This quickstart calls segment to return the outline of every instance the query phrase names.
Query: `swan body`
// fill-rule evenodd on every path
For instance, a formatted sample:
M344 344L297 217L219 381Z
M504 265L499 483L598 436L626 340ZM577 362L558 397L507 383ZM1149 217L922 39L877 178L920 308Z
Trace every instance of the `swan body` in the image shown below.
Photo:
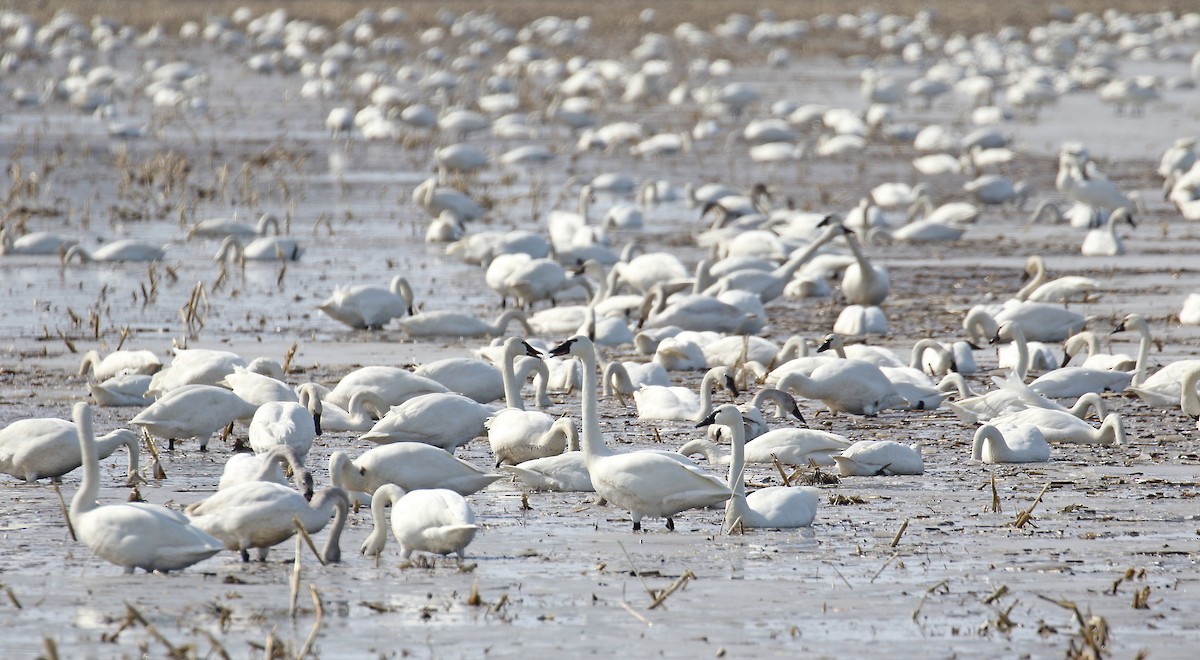
M433 393L417 396L393 408L370 429L361 439L381 444L400 442L420 442L451 451L484 433L484 425L492 410L462 395L447 393Z
M1140 385L1130 386L1127 390L1134 393L1147 403L1155 407L1171 409L1181 405L1181 398L1185 391L1184 384L1188 378L1189 374L1200 367L1200 359L1178 360L1167 365L1144 380ZM1195 391L1195 382L1192 382L1192 390Z
M461 562L465 548L473 540L478 529L472 509L462 495L446 489L419 490L406 492L398 486L390 484L377 489L372 498L373 530L362 546L362 554L378 556L385 547L387 534L386 507L392 506L391 529L400 545L402 559L408 559L415 550L441 555L456 554Z
M526 461L518 465L501 465L501 469L513 475L522 481L526 489L535 491L584 492L594 492L594 490L583 453L579 449L579 438L572 419L567 416L555 421L550 432L562 434L567 449L565 453Z
M889 408L905 405L905 401L899 394L892 383L876 365L853 359L832 361L818 366L808 377L798 372L788 373L779 380L777 386L781 390L798 393L805 398L821 400L832 411L863 415L874 415Z
M998 426L990 423L979 426L974 435L972 453L972 460L980 460L985 463L1024 463L1045 462L1049 461L1049 446L1041 430L1037 426L1030 424L1010 426Z
M773 342L756 336L744 335L746 336L727 336L701 347L707 367L727 366L735 369L739 364L749 361L754 361L765 364L771 362L779 351L779 346Z
M218 385L229 389L243 399L257 406L270 402L287 401L297 402L299 398L298 392L286 383L273 377L249 371L243 367L235 367L233 373L226 376Z
M338 289L327 299L318 306L318 310L337 321L356 329L373 329L382 328L393 319L412 314L413 292L406 279L400 276L395 276L387 289L370 286L359 285Z
M283 469L285 465L290 469L296 489L310 499L313 493L313 479L310 471L304 467L303 461L289 445L278 445L261 454L245 453L236 453L226 461L218 485L218 490L224 490L239 484L254 481L267 481L287 486L288 482Z
M890 281L886 269L870 263L856 237L847 229L843 228L844 240L854 256L855 262L846 268L842 279L841 288L843 295L849 303L861 305L865 307L879 306L886 298L890 290Z
M278 236L266 236L255 239L243 246L239 239L234 236L226 236L213 260L219 263L224 262L231 258L243 261L297 261L302 255L304 250L295 239Z
M216 385L229 374L234 373L236 367L247 367L246 361L242 357L232 352L206 349L188 349L176 351L171 363L154 374L149 387L149 394L158 398L170 391L186 385L197 384Z
M345 491L339 488L327 488L313 495L311 501L295 490L284 485L265 481L250 481L221 490L207 499L189 506L186 511L193 525L216 537L227 549L240 552L244 562L249 560L248 550L256 547L259 559L265 561L270 548L292 537L297 531L292 519L298 519L308 533L313 534L322 530L333 516L334 525L323 552L325 562L340 562L339 540L348 516L349 500Z
M843 309L833 326L833 332L840 335L851 336L861 336L870 334L885 335L889 332L886 317L880 307L876 306L865 307L861 305L853 304Z
M99 407L123 407L144 406L150 403L147 396L152 376L135 374L115 376L101 382L89 382L87 386L89 393Z
M256 454L262 454L279 445L285 445L291 447L297 455L302 465L305 461L314 439L322 433L321 424L322 407L320 399L315 396L305 396L305 402L277 401L262 404L255 412L248 428L249 445Z
M1110 413L1103 418L1100 428L1093 428L1091 424L1067 411L1038 408L1030 408L994 418L989 421L997 427L1028 425L1036 426L1042 433L1047 442L1060 443L1110 445L1125 445L1124 425L1121 416L1117 413Z
M811 462L826 466L834 465L833 455L841 452L851 445L849 440L838 434L818 430L791 427L771 430L745 443L744 460L748 463L773 463L775 459L786 465L806 466ZM727 463L731 460L729 456L720 456L717 444L703 438L689 441L678 452L684 455L703 454L712 464Z
M1060 342L1082 329L1086 321L1083 315L1054 304L1008 300L994 315L982 306L973 307L964 319L963 326L969 338L979 344L987 342L1005 322L1015 322L1019 324L1029 341Z
M119 350L113 352L101 359L98 352L94 350L89 350L82 359L78 375L83 376L90 375L96 381L104 381L120 375L151 375L159 371L163 366L161 362L153 352L146 350Z
M913 475L923 474L923 463L919 444L907 445L890 440L876 441L856 441L840 454L833 457L842 476Z
M1030 408L1045 408L1067 412L1067 408L1030 390L1027 385L1013 374L1009 374L1006 378L993 377L993 381L999 388L981 395L964 399L948 405L958 418L967 423L980 423L1002 415ZM1100 401L1099 396L1093 393L1084 395L1070 408L1071 414L1083 418L1093 401Z
M1039 255L1032 255L1026 260L1025 273L1030 278L1027 284L1020 289L1015 297L1019 300L1026 300L1034 302L1061 303L1078 301L1087 302L1099 299L1101 294L1097 293L1100 288L1100 283L1094 279L1080 276L1064 276L1048 282L1043 258Z
M486 403L500 398L504 393L503 377L500 369L484 360L471 358L447 358L421 365L412 371L415 375L433 380L446 386L448 390L460 393L480 403Z
M673 517L684 510L710 506L727 500L732 492L719 480L697 468L655 452L641 451L616 454L605 445L599 422L596 397L597 385L595 348L587 337L575 336L550 351L553 356L571 355L582 361L584 374L582 452L596 492L607 501L631 513L634 531L641 530L641 519L647 516L667 518L669 530L674 528Z
M1121 392L1130 385L1133 373L1085 367L1062 367L1041 376L1029 384L1030 389L1043 396L1055 398L1077 397L1089 392Z
M523 354L536 358L541 355L521 338L511 337L505 340L501 363L507 407L485 421L488 440L498 465L505 463L518 463L550 455L561 454L565 446L565 439L558 433L548 433L554 421L548 414L538 411L526 411L523 405L513 363L518 354Z
M701 382L698 394L685 387L644 386L632 393L640 419L688 421L696 422L708 416L712 409L712 387L719 386L727 388L736 396L737 391L732 370L727 367L715 367L707 371Z
M815 517L819 501L819 492L816 488L794 487L769 487L760 489L747 496L745 492L744 467L744 448L745 442L742 417L736 406L724 403L700 424L720 424L730 429L732 437L732 456L729 469L728 484L732 494L726 503L725 530L731 531L740 525L745 528L794 528L811 526Z
M72 245L63 253L62 262L67 264L77 257L84 263L93 261L100 262L137 262L160 261L165 257L165 248L133 239L120 239L106 244L94 251L89 251L80 245Z
M711 296L700 294L690 294L674 297L668 305L665 292L659 286L647 295L641 316L642 320L639 327L656 328L670 326L675 326L688 330L745 334L760 331L764 323L757 317L734 305Z
M1116 225L1122 221L1128 222L1131 226L1135 226L1134 220L1128 209L1118 208L1109 215L1107 222L1103 227L1090 230L1081 246L1082 255L1093 256L1115 256L1125 254L1125 249L1123 241L1116 233Z
M160 506L141 503L97 505L96 500L99 493L99 472L90 405L78 402L72 411L77 430L77 440L83 460L84 474L78 491L72 499L69 514L77 538L97 555L131 573L137 568L148 571L167 571L181 569L213 556L224 548L220 541L190 523L185 516Z
M30 483L46 477L58 482L61 476L71 472L83 464L76 424L71 421L54 418L35 418L16 421L0 430L0 471ZM107 458L119 447L125 446L129 453L128 479L131 484L138 478L139 446L137 435L126 429L119 429L92 440L98 461Z
M359 391L368 391L374 394L380 404L386 407L398 405L412 398L424 394L449 392L444 385L428 378L424 378L404 369L382 366L367 366L356 370L343 377L336 386L323 397L323 401L347 409L354 394Z
M168 439L172 450L176 439L200 438L200 451L205 451L212 435L239 419L251 418L258 407L245 401L229 390L209 385L192 385L175 390L171 394L156 401L133 418L129 423L141 427L151 435Z
M817 349L818 354L832 349L839 358L856 360L870 363L881 368L902 368L910 366L894 352L886 348L864 344L856 344L846 345L843 337L837 333L830 333L824 337L822 344Z
M508 325L513 321L519 322L528 334L534 333L526 320L524 314L517 310L508 310L499 316L495 323L489 324L472 315L457 312L443 311L422 312L399 320L398 324L411 337L465 337L498 336L506 333Z
M280 233L279 218L271 213L263 213L255 225L239 221L235 218L218 217L201 220L193 224L188 233L188 237L224 238L230 236L235 236L241 238L249 238L265 236L269 233L276 235Z
M403 442L377 446L352 459L342 451L332 452L329 463L329 473L333 485L352 491L371 494L384 484L396 484L407 491L438 488L448 489L463 495L469 495L482 489L501 478L502 474L485 472L437 447L417 442Z
M31 232L14 238L8 228L0 229L0 255L58 255L78 243L74 240L65 238L46 232Z
M1086 348L1087 356L1081 366L1088 368L1121 371L1131 371L1136 369L1137 364L1135 359L1125 354L1109 354L1101 352L1099 342L1095 334L1090 331L1082 331L1068 338L1064 344L1064 356L1061 366L1066 367L1072 357L1082 349Z

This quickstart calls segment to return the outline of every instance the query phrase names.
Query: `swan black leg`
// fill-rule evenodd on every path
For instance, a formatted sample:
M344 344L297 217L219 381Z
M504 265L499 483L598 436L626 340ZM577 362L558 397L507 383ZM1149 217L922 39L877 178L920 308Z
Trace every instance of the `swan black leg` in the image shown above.
M241 549L240 553L243 563L248 563L250 560L249 554L247 549Z
M169 439L168 440L168 451L174 451L175 447L175 439L171 438Z
M633 532L637 532L641 531L641 526L640 521L634 521L633 524Z
M673 531L674 531L675 527L675 525L672 517L667 517L667 523L666 525L668 530Z

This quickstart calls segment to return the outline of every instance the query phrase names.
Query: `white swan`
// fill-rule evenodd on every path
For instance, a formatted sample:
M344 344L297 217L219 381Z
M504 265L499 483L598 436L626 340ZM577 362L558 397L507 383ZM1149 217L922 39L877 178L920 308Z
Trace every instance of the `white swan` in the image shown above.
M58 483L61 476L71 472L83 464L76 424L68 420L53 418L35 418L16 421L0 430L0 471L31 483L47 477ZM128 482L131 486L138 479L139 445L137 434L127 429L118 429L91 441L99 461L107 458L118 448L124 446L128 451Z
M78 243L74 240L65 238L46 232L32 232L18 236L14 238L8 227L0 229L0 255L58 255Z
M862 305L866 307L878 306L886 299L891 287L887 270L882 267L871 264L862 249L861 245L850 229L842 227L844 239L855 258L855 263L846 268L841 285L843 295L849 303ZM823 221L821 225L837 222L831 218L827 221Z
M1098 339L1092 331L1082 331L1070 337L1064 342L1064 356L1061 366L1065 367L1080 350L1087 349L1087 356L1081 366L1094 369L1103 369L1119 371L1131 371L1137 368L1136 359L1126 354L1114 354L1102 353Z
M265 453L275 446L284 445L290 446L296 453L303 464L315 438L322 434L321 421L322 409L321 400L316 396L306 394L304 403L289 401L275 401L262 404L255 412L248 428L248 439L250 448L257 454Z
M434 446L417 442L401 442L375 447L352 459L343 451L333 451L329 461L329 471L332 485L352 491L370 494L384 484L395 484L407 490L442 488L466 495L479 491L504 475L497 473L488 473Z
M267 481L287 486L288 482L283 469L286 464L291 474L293 485L307 498L311 498L313 493L313 479L310 471L304 467L303 461L293 448L287 445L277 445L262 454L244 453L236 453L226 461L218 485L218 490L224 490L242 483L253 481Z
M195 222L188 231L187 238L199 237L216 238L223 238L229 236L236 236L240 238L248 238L264 236L269 234L280 235L280 224L277 216L269 212L261 215L256 224L252 224L240 221L235 218L219 217L209 218Z
M135 374L115 376L102 382L87 382L87 388L96 405L102 407L123 407L144 406L151 402L146 398L153 376Z
M1042 432L1037 426L1030 424L1010 426L998 426L988 423L979 427L974 434L972 449L972 459L988 463L1024 463L1045 462L1049 461L1049 446Z
M905 445L896 441L884 440L876 441L866 440L856 442L833 458L837 465L841 476L878 476L901 475L921 475L924 470L920 444Z
M413 374L433 380L445 386L448 390L462 394L481 403L487 403L503 397L505 393L501 370L489 362L493 358L489 355L486 359L468 358L446 358L424 364L414 369ZM524 383L531 373L535 374L535 396L541 405L547 405L545 391L548 387L549 369L540 359L531 358L516 361L514 369L518 383Z
M489 324L472 315L457 312L443 311L423 312L400 319L397 323L410 337L465 337L498 336L505 334L510 323L515 321L522 326L527 334L534 334L524 315L520 310L508 310L499 316L494 324Z
M331 318L353 328L360 329L375 329L382 328L393 319L413 313L413 293L411 287L403 276L394 276L388 289L373 286L359 285L336 289L331 296L320 304L317 309Z
M565 443L559 435L548 433L554 420L550 415L539 411L525 411L512 361L521 353L536 358L541 354L519 337L509 337L504 344L504 351L501 362L505 393L506 408L496 413L485 422L487 437L498 466L503 463L517 464L529 460L562 453Z
M1030 389L1039 394L1051 398L1077 397L1089 392L1122 392L1130 385L1134 373L1087 367L1071 367L1067 366L1051 371L1039 377L1029 384Z
M739 526L750 528L791 528L812 526L819 500L819 492L816 488L782 486L762 488L747 496L745 492L744 466L744 448L745 442L742 417L736 406L724 403L703 421L699 425L720 424L730 429L732 437L732 452L727 483L733 495L726 501L725 531L731 531Z
M751 269L738 270L722 277L718 281L707 288L703 293L714 296L729 290L741 290L756 294L764 304L773 301L783 294L786 287L801 267L810 260L818 250L835 237L843 233L838 226L826 226L825 231L803 249L789 257L785 263L770 271Z
M207 499L188 506L186 510L192 524L217 538L227 549L240 552L243 561L249 561L249 548L257 548L258 559L265 561L270 548L292 537L297 530L293 520L298 519L309 535L321 531L333 516L333 526L322 553L325 562L340 562L340 536L346 524L350 502L345 491L339 488L326 488L313 495L311 501L295 490L284 485L265 481L251 481L221 490Z
M1027 385L1013 374L1009 374L1006 378L993 377L993 381L999 388L978 396L962 399L955 403L947 404L960 420L969 423L978 423L987 421L995 417L1029 408L1045 408L1070 412L1077 417L1084 418L1091 407L1097 407L1102 417L1107 412L1099 395L1092 393L1082 395L1070 409L1065 407L1030 390Z
M1082 255L1093 256L1117 256L1125 253L1125 248L1122 239L1116 234L1116 227L1119 222L1125 221L1132 227L1137 227L1129 210L1122 208L1118 208L1110 214L1104 227L1090 230L1086 236L1081 246Z
M842 335L856 337L870 334L881 335L886 335L889 331L886 317L880 307L876 306L865 307L861 305L853 304L843 309L833 326L833 332Z
M674 529L674 515L689 509L711 506L728 499L732 492L717 479L697 468L686 466L676 460L655 452L639 451L620 454L614 452L605 445L598 415L595 347L586 337L576 336L551 350L551 356L572 355L583 363L584 386L582 397L583 434L582 439L584 458L596 492L604 499L632 513L634 531L640 531L643 516L666 517L668 529Z
M94 251L89 251L80 245L72 245L62 254L62 264L68 264L77 256L82 263L95 261L100 262L136 262L159 261L165 257L165 248L149 244L145 242L132 239L119 239L105 244Z
M86 376L90 373L92 378L97 381L104 381L119 375L151 375L159 371L163 365L156 355L150 350L120 350L114 351L101 359L97 350L88 350L81 361L78 376Z
M171 363L154 374L149 387L149 395L156 397L160 397L170 391L186 385L197 384L216 385L229 374L234 373L236 367L247 367L245 360L233 352L205 349L186 349L176 351Z
M200 439L200 451L206 451L212 435L239 419L251 418L258 407L245 401L229 390L209 385L191 385L174 390L142 411L129 422L154 436L169 439L169 449L173 451L175 441L194 437Z
M334 388L324 395L323 401L347 409L354 394L359 391L371 391L381 404L386 407L398 405L416 396L431 393L444 393L449 391L444 385L428 378L420 377L409 371L395 367L379 366L366 366L358 369L344 376Z
M761 410L762 405L769 402L776 407L777 416L782 417L789 415L802 423L806 423L793 396L785 391L773 388L765 388L758 391L749 402L738 407L744 423L744 438L750 440L755 439L768 431L768 422Z
M393 408L359 439L382 444L398 442L420 442L451 451L475 438L484 434L484 425L493 410L467 397L451 393L433 393L417 396Z
M456 553L460 562L464 557L464 549L473 540L478 529L472 509L462 495L446 489L419 490L406 492L398 486L390 484L376 490L372 499L373 531L363 543L361 553L377 557L385 547L387 534L386 506L392 506L391 529L401 547L401 558L408 559L414 550L443 555Z
M772 463L776 460L785 465L807 466L811 462L821 465L830 466L834 465L833 455L841 452L851 445L849 440L838 434L812 429L788 427L768 431L745 444L744 459L747 463ZM703 437L686 442L679 450L680 454L687 455L702 454L712 464L728 464L731 457L721 455L717 444Z
M362 390L357 392L351 397L348 408L344 409L326 401L321 402L321 423L323 431L347 431L364 432L369 430L374 424L376 419L383 416L388 407L372 392L367 390Z
M787 373L777 383L778 389L794 393L809 399L820 399L831 411L873 416L886 409L905 405L906 401L899 394L892 383L876 365L853 359L841 359L822 364L812 371L811 376L795 371Z
M1104 417L1099 429L1092 427L1090 423L1066 411L1054 410L1042 408L1031 408L993 418L990 422L997 426L1016 426L1028 423L1039 428L1047 442L1054 442L1080 444L1117 445L1125 445L1125 436L1123 420L1118 413L1110 413Z
M512 474L522 481L527 489L535 491L584 492L594 492L584 455L580 450L578 433L574 424L574 420L568 417L560 417L552 426L548 433L560 434L566 446L566 451L562 454L535 459L516 465L501 465L500 469Z
M817 353L833 350L838 358L856 360L873 364L881 368L887 367L900 368L910 366L894 352L886 348L864 344L846 344L844 339L839 333L830 333L825 336L821 344L817 349Z
M239 239L234 236L227 236L222 242L220 247L213 260L221 264L230 259L241 261L296 261L303 255L304 250L295 239L278 236L266 236L255 239L243 246Z
M1024 380L1031 369L1052 370L1058 366L1061 360L1052 346L1041 342L1027 342L1022 324L1015 322L1005 322L998 329L990 341L991 344L998 344L1006 340L1011 342L1009 346L998 347L998 367L1003 368L1010 368L1019 379Z
M181 569L213 556L224 548L222 543L202 530L191 525L185 516L160 506L141 503L128 503L99 506L96 502L99 492L99 469L92 423L92 411L87 403L76 403L73 410L84 471L80 487L71 502L70 519L78 539L98 556L125 569L125 573L132 573L136 567L148 571L167 571Z
M977 305L969 310L963 322L963 327L967 334L968 339L978 344L983 344L993 337L1001 324L1011 321L1019 323L1028 341L1061 342L1071 335L1083 329L1086 319L1083 315L1056 304L1008 300L994 314L983 306Z
M665 387L661 386L645 385L632 393L640 419L688 421L696 422L708 416L712 409L712 389L719 386L727 389L736 397L737 391L732 370L727 367L714 367L706 372L702 379L697 393L685 387L677 386Z
M1079 276L1063 276L1051 281L1047 281L1044 259L1039 255L1031 255L1026 262L1024 275L1029 281L1014 295L1017 300L1038 302L1061 303L1078 301L1083 302L1091 302L1099 299L1102 294L1097 293L1101 285L1095 279Z

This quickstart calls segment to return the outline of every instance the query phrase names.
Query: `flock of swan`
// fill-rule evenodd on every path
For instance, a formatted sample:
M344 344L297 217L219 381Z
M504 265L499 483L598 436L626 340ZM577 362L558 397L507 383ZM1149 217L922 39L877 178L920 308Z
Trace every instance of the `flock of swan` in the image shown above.
M149 186L145 231L114 221L100 231L48 220L54 189L24 198L15 183L0 235L0 273L47 272L38 285L94 295L97 326L76 372L55 374L73 400L40 417L0 405L0 471L27 485L52 480L75 490L66 516L79 543L124 571L177 571L220 556L260 559L298 533L324 534L323 563L382 556L393 538L400 555L489 556L491 519L479 502L518 491L535 511L541 498L563 497L599 530L697 535L692 529L770 536L822 525L826 497L873 479L933 490L955 488L952 477L1063 461L1088 462L1138 443L1133 424L1194 436L1200 411L1200 358L1188 327L1200 324L1195 268L1171 249L1195 251L1189 224L1200 217L1200 155L1193 135L1169 136L1155 158L1117 159L1082 127L1043 146L1022 140L1060 102L1085 101L1100 118L1138 130L1160 98L1188 98L1199 74L1200 15L1088 13L1059 17L1026 35L1006 28L972 36L940 33L933 13L897 16L868 11L804 21L734 14L712 28L660 24L649 10L631 52L598 56L590 20L547 17L516 27L489 13L441 13L435 25L408 24L402 10L363 11L341 26L241 8L230 17L185 24L177 37L62 14L43 26L17 12L0 12L1 68L17 108L75 113L134 150L169 145L214 120L216 70L167 57L168 45L204 49L242 67L232 75L294 97L311 147L328 156L330 172L306 173L321 192L277 202L246 168L236 214L214 209L219 185ZM217 347L222 335L240 335L242 306L175 345L153 329L178 324L181 276L209 284L208 306L243 305L246 319L317 347L327 366L310 370ZM828 99L742 73L784 80L806 37L850 34L884 56L849 58L853 90ZM128 455L120 486L158 501L163 465L193 485L181 503L125 502L102 478L101 463L123 447ZM374 157L407 171L403 185L355 189ZM47 294L11 285L4 294L41 314ZM108 351L99 323L136 327ZM363 366L348 343L381 346ZM821 487L792 483L804 474L841 480ZM1186 72L1178 77L1135 73L1151 65ZM46 75L37 88L15 84L33 71ZM37 50L58 45L63 52L40 62ZM197 475L215 459L221 474Z

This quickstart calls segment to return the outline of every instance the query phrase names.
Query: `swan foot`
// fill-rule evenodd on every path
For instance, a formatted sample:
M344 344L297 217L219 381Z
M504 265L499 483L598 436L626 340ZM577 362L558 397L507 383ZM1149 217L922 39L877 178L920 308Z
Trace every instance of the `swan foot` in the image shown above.
M250 559L249 553L247 549L240 550L240 555L243 563L249 563Z
M635 520L633 523L632 527L634 532L638 532L641 531L641 525L640 520Z
M175 439L171 438L172 439L168 439L168 451L174 451L175 449ZM201 448L203 451L203 446Z
M672 517L667 517L667 521L666 526L668 530L673 531L675 530L675 525Z

